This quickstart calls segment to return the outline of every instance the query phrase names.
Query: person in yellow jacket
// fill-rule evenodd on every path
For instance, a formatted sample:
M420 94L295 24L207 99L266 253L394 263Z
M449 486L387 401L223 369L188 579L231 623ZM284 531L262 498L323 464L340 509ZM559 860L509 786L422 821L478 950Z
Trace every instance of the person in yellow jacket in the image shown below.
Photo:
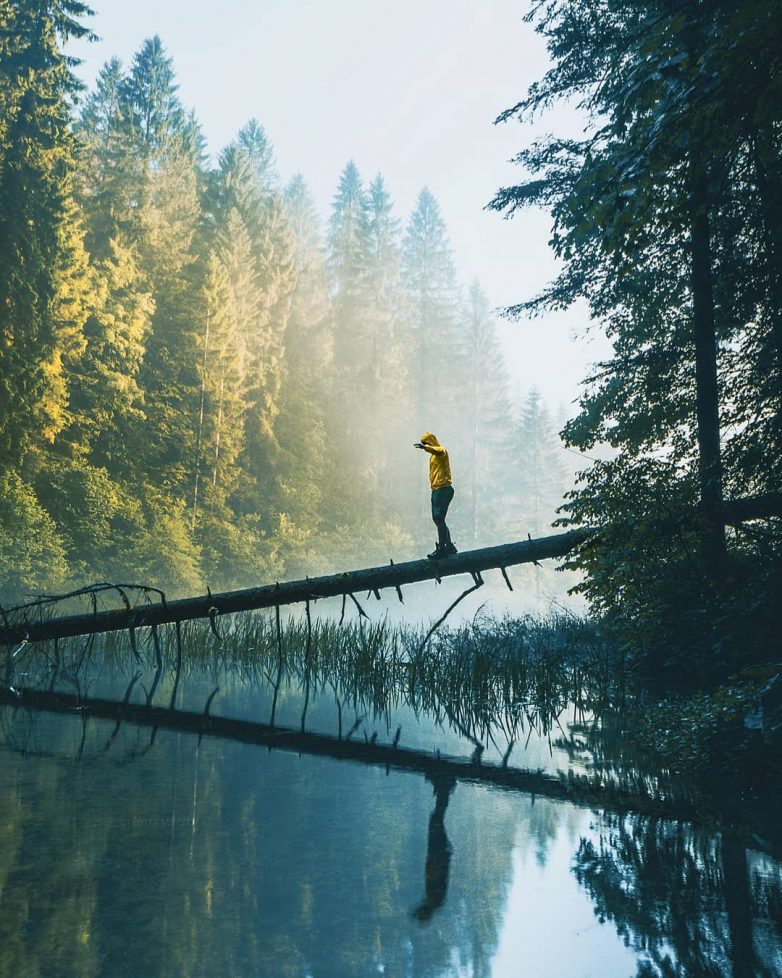
M444 558L457 553L457 549L452 542L449 530L444 519L454 495L448 451L441 445L433 433L426 432L414 446L429 453L429 474L431 490L431 504L432 518L438 530L438 539L435 550L426 556L430 559Z

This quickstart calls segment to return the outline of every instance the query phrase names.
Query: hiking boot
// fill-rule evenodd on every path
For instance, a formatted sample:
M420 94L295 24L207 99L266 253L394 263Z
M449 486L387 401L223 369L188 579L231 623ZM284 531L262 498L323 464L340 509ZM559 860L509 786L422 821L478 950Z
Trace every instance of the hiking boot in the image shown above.
M442 552L442 556L446 557L457 554L458 550L450 540L444 547Z
M438 559L445 556L445 549L438 543L432 553L427 554L427 559Z

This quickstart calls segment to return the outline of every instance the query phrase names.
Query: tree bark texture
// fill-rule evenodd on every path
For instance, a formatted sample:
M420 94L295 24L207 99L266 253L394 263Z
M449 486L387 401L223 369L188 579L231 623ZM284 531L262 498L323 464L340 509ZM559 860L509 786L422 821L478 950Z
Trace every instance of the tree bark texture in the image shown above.
M575 529L567 532L531 540L461 553L441 560L420 560L352 571L326 576L146 605L23 623L7 621L0 631L0 644L14 644L24 640L37 641L142 627L200 618L213 618L224 614L313 601L320 599L373 591L464 574L479 574L483 571L563 556L582 543L594 532L589 529Z
M691 176L691 240L692 256L691 279L693 310L693 334L695 353L697 439L699 452L699 474L702 516L704 523L703 554L707 572L716 586L721 582L726 562L726 545L722 512L722 469L720 440L719 395L717 361L717 342L715 325L708 195L705 173L693 165Z

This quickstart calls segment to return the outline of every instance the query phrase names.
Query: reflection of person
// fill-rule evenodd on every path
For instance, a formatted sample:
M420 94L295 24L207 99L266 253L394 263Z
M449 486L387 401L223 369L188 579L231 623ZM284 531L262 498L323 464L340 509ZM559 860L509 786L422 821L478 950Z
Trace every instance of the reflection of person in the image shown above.
M458 552L451 540L450 533L445 521L448 508L454 496L448 452L432 433L426 432L414 446L429 453L429 476L432 493L431 497L432 517L438 531L438 540L434 551L426 556L431 559L444 558Z
M412 915L422 923L430 920L435 911L444 903L447 891L450 862L452 851L445 829L444 820L450 796L456 784L456 779L451 773L427 774L425 778L433 784L435 797L435 807L429 819L427 850L425 869L425 898L421 904L413 910Z

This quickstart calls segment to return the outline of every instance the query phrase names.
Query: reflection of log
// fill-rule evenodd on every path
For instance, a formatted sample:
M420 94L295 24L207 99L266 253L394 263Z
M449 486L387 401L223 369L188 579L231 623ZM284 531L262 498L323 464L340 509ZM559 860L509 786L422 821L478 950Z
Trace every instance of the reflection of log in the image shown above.
M577 529L542 538L461 553L443 560L420 560L353 571L345 573L154 604L148 604L132 609L124 608L19 624L8 622L0 631L0 644L13 644L25 640L36 641L120 630L200 618L214 619L215 615L265 608L387 588L463 574L469 574L549 558L561 557L586 540L591 531Z
M355 601L354 592L378 592L383 588L399 588L403 585L463 574L471 574L478 579L483 571L565 556L597 533L593 529L581 528L536 539L465 552L442 560L420 560L352 571L333 575L166 602L44 620L19 622L6 616L4 627L0 628L0 644L11 644L137 628L208 617L213 626L217 615L312 601L323 598L348 595ZM760 497L736 500L725 504L723 517L726 523L734 524L756 518L766 518L782 515L782 492Z
M397 770L423 774L434 785L449 784L454 780L492 785L499 788L611 810L697 820L699 809L685 800L671 801L647 795L643 790L590 782L585 778L558 778L539 772L470 761L412 749L298 731L255 722L167 708L98 698L85 698L71 694L38 690L0 688L0 705L39 710L192 733L304 754L329 757Z

